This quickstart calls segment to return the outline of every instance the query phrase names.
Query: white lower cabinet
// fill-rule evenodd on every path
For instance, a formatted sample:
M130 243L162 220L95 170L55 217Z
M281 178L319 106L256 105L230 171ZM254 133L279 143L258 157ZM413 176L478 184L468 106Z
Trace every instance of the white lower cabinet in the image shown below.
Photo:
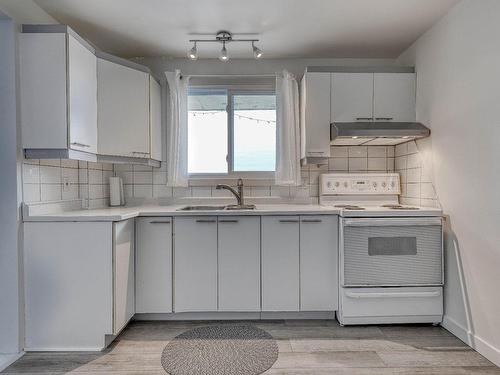
M113 284L114 304L113 308L114 316L113 334L118 334L125 326L135 313L135 271L134 224L134 219L130 219L123 221L113 223Z
M262 251L262 311L299 311L299 227L300 225L298 216L266 216L261 219L262 223L261 227Z
M137 246L136 251L136 313L172 313L172 217L145 217L143 218L138 218L136 222L136 242Z
M218 219L218 311L260 311L260 216L225 216Z
M174 223L174 312L180 312L213 311L217 311L217 216L199 216L197 217L176 217Z
M300 227L300 307L301 311L335 311L338 307L338 216L328 215L319 215L317 216L301 216Z

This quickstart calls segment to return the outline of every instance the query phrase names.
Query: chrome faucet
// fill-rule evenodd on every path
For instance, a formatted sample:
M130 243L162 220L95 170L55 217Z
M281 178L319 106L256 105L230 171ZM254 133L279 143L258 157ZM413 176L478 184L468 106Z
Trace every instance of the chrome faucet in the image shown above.
M217 184L215 188L219 190L224 189L228 190L236 197L237 201L237 206L241 207L245 206L244 203L244 198L243 181L240 177L237 182L237 191L228 185L224 184Z

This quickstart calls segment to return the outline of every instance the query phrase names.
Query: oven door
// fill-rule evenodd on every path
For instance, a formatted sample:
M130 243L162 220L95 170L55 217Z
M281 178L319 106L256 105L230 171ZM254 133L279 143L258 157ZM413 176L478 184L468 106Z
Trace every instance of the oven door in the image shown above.
M442 222L440 217L406 217L404 218L346 218L342 219L340 235L340 274L342 286L347 287L382 286L435 286L443 284L443 265Z

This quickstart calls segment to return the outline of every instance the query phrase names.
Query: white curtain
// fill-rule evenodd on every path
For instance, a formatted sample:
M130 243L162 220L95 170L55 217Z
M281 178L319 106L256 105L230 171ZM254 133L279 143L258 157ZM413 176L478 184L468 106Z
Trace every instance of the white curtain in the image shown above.
M188 154L188 106L187 108L188 93L187 95L189 77L183 77L178 69L174 72L165 72L169 88L169 112L167 128L167 185L174 187L188 187L188 182L187 162Z
M277 111L276 115L277 139L276 162L275 184L283 186L299 186L301 182L300 157L300 139L299 116L299 97L298 84L294 76L285 70L282 73L277 75L276 84L276 97Z

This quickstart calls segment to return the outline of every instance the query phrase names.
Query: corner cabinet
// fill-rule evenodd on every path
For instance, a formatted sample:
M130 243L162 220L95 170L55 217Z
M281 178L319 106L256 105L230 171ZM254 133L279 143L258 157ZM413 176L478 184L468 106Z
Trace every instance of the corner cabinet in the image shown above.
M96 161L97 148L97 61L91 46L66 27L61 27L51 33L46 33L27 30L20 34L19 48L20 70L20 91L22 139L26 157L41 158L71 158Z
M149 74L99 57L98 62L98 151L101 155L121 156L139 158L148 158L150 153L149 92Z
M135 272L134 249L134 219L117 222L24 222L24 282L26 327L25 336L25 350L30 351L76 350L81 351L104 349L108 343L106 336L112 337L118 334L135 314L134 279Z

